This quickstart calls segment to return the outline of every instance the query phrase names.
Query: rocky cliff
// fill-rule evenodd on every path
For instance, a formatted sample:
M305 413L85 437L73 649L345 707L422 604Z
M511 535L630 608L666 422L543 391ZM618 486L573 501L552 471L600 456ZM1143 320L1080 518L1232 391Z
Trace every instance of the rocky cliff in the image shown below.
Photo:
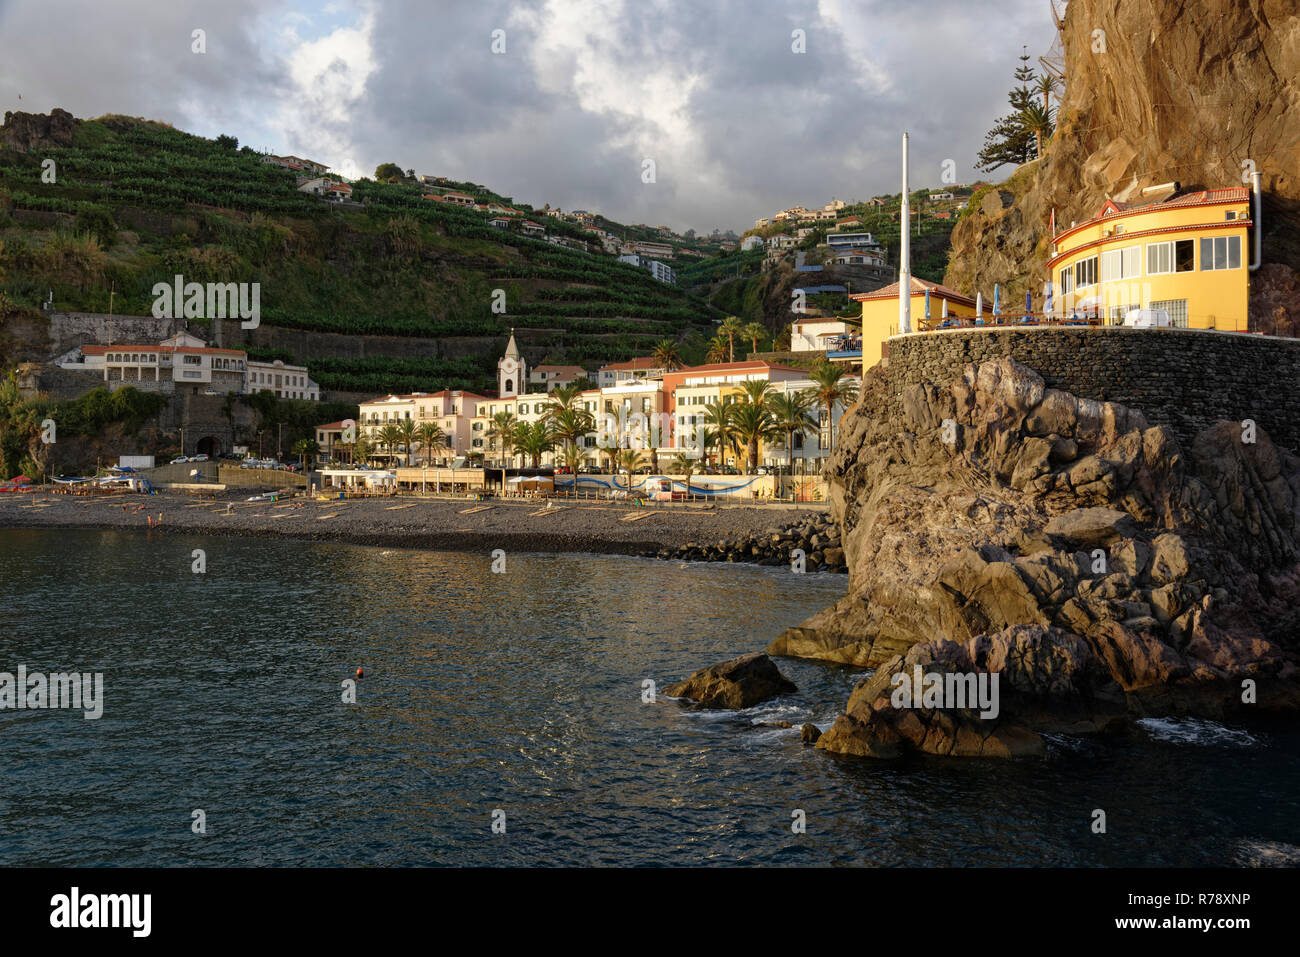
M1216 716L1242 709L1289 710L1300 704L1300 459L1238 423L1219 422L1183 445L1167 426L1151 426L1141 411L1048 388L1036 372L1010 358L970 365L956 381L907 383L896 395L878 372L868 374L862 401L843 418L840 444L826 472L850 575L848 595L836 605L777 638L769 653L817 658L878 669L855 689L845 712L817 747L848 754L891 755L909 749L957 755L1016 755L1042 752L1044 731L1102 732L1135 715L1190 714ZM890 698L896 675L999 674L1001 706L997 716L980 718L971 708L900 707Z
M1261 172L1265 197L1264 260L1277 265L1253 276L1252 315L1265 330L1300 335L1300 300L1293 294L1300 262L1300 124L1295 118L1300 102L1300 23L1294 0L1072 0L1064 20L1065 84L1057 129L1042 158L1022 168L956 226L946 283L956 288L990 290L995 281L1010 289L1010 301L1020 301L1026 288L1041 291L1052 209L1059 225L1093 217L1107 197L1122 201L1140 201L1142 187L1177 180L1186 188L1238 185L1248 160Z

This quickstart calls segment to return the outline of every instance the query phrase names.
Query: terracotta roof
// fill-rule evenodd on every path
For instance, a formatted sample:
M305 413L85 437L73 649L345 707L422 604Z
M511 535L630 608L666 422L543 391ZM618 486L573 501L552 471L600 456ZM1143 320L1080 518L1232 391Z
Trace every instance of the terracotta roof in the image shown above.
M340 430L346 428L345 421L339 421L315 426L316 430Z
M941 284L935 283L912 276L911 281L911 296L924 295L927 289L934 295L974 306L974 299ZM855 301L870 301L899 298L899 283L895 282L878 290L867 293L851 294L849 298Z
M1174 208L1183 208L1208 205L1243 203L1250 201L1250 190L1243 186L1190 192L1164 200L1141 204L1130 204L1108 199L1095 217L1064 230L1052 239L1056 245L1066 237L1096 224L1100 221L1114 217L1145 213Z
M656 360L652 357L639 357L623 362L607 364L601 367L601 371L609 370L612 371L621 371L657 368Z
M677 375L686 374L695 374L711 372L750 370L761 369L787 371L805 373L809 370L774 363L764 360L743 360L734 362L716 363L681 368L669 374Z

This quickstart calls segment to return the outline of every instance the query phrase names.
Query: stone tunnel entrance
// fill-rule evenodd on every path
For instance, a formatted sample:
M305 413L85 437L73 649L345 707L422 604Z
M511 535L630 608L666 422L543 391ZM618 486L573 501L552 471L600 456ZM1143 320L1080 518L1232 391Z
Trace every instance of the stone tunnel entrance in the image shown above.
M196 447L196 453L203 454L207 454L209 458L215 460L221 454L221 444L220 440L212 436L205 436L198 441Z

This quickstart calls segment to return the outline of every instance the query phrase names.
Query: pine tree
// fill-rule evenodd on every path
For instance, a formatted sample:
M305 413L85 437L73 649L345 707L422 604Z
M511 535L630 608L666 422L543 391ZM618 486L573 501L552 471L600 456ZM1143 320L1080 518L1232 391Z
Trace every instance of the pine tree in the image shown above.
M989 173L1003 165L1021 165L1036 156L1036 140L1034 131L1027 126L1025 120L1025 111L1035 104L1035 89L1036 73L1029 64L1030 58L1026 51L1019 58L1021 65L1015 70L1014 77L1019 85L1009 90L1008 99L1013 111L998 120L994 126L986 135L984 145L979 153L976 168Z

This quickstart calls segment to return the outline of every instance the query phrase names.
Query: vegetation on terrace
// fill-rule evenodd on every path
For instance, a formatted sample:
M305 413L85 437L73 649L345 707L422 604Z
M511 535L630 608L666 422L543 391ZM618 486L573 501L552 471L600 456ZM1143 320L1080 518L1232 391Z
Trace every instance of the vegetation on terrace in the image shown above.
M435 190L410 183L355 182L352 204L334 204L298 191L294 174L263 162L260 155L226 136L211 141L148 121L111 116L79 123L72 146L44 148L29 154L0 151L0 296L13 305L36 307L52 293L54 309L145 315L152 310L154 285L182 274L188 282L259 282L262 325L349 334L500 337L514 327L536 331L525 341L575 362L624 359L646 351L664 337L683 339L720 316L707 304L610 255L573 250L489 226L483 213L424 199L421 194L455 189L520 209L554 233L582 239L579 228L469 183L443 183ZM310 363L312 373L340 384L355 376L370 389L407 388L413 373L398 360L380 360L362 368ZM484 350L473 371L451 362L419 385L428 389L489 383L495 357ZM505 313L492 310L496 289L505 291ZM41 181L46 159L54 161L55 182Z

